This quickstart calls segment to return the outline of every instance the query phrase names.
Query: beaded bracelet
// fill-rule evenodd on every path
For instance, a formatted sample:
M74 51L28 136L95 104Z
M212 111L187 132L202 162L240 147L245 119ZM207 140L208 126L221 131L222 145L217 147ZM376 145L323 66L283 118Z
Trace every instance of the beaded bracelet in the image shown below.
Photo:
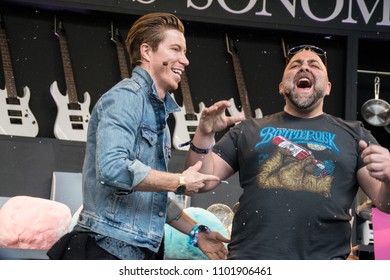
M189 235L189 244L193 246L197 247L198 242L199 238L199 234L200 232L204 232L209 233L210 231L210 229L206 226L204 225L200 225L198 224L194 226Z
M205 149L199 148L195 146L192 142L192 140L190 140L186 142L178 145L180 146L178 147L183 147L189 145L190 145L190 149L195 152L199 154L208 154L212 149L214 145L214 142L209 148Z

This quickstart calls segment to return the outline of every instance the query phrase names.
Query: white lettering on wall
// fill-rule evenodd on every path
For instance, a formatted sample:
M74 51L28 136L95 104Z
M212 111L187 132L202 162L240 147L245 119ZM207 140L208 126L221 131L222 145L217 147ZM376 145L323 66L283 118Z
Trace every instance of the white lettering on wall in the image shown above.
M371 10L370 12L364 0L356 0L357 3L360 11L366 24L368 24L368 23L372 16L380 1L381 0L377 0ZM382 21L377 23L375 25L390 26L390 0L383 0L382 15ZM352 18L352 1L354 0L349 0L349 2L348 17L341 22L345 23L350 23L357 24L356 20Z
M248 12L249 11L256 5L257 1L258 0L248 0L249 2L247 6L244 9L240 10L234 10L229 7L225 2L225 0L217 0L220 6L226 11L233 14L243 14ZM197 6L191 1L193 0L188 0L187 3L187 7L191 7L196 9L199 10L203 10L207 8L212 4L213 0L207 0L207 3L203 7Z
M383 4L383 8L382 21L377 23L377 25L390 26L390 0L384 0Z
M241 14L245 13L249 11L256 5L257 1L258 0L249 0L249 2L247 6L244 9L236 11L231 9L231 8L226 5L225 0L218 0L218 1L222 8L226 9L225 10L234 14Z
M154 0L148 0L150 1L146 0L133 0L133 2L138 2L144 4L150 4L156 1Z
M295 19L299 2L300 3L304 14L310 19L316 22L334 22L340 15L343 10L347 11L347 18L341 20L341 23L352 24L358 24L359 17L356 17L356 13L360 12L364 22L367 26L370 21L377 20L376 25L386 26L390 26L390 0L376 0L372 8L368 8L366 2L372 3L372 0L334 0L333 5L324 6L329 10L329 15L325 17L320 17L313 12L309 4L319 0L279 0L280 3L291 16L292 19ZM275 2L264 0L246 0L247 2L246 6L242 9L238 10L233 9L226 4L226 0L207 0L207 2L201 6L194 3L197 0L187 0L187 8L192 8L198 10L205 10L211 6L212 4L217 2L222 9L231 14L241 14L250 13L252 9L255 9L256 4L261 5L260 11L255 12L255 16L265 16L270 17L275 16L272 12L268 11L269 7L269 3L275 4ZM381 18L378 19L372 18L375 10L381 7L380 2L383 2ZM146 0L137 0L146 3ZM344 4L346 7L344 10Z
M354 0L349 0L348 12L348 16L347 19L342 20L343 23L347 23L356 24L357 22L356 20L352 18L352 1Z
M204 10L206 9L212 4L213 0L207 0L207 4L202 7L196 5L191 1L193 0L188 0L187 3L187 8L193 8L197 10Z
M366 4L364 1L365 0L357 0L357 3L364 19L366 24L368 23L372 15L380 0L377 0L374 5L371 11L372 12L369 12Z
M266 10L266 6L267 0L263 0L263 6L261 11L260 12L256 12L255 15L266 16L272 16L272 14L267 11ZM294 2L297 0L293 0Z

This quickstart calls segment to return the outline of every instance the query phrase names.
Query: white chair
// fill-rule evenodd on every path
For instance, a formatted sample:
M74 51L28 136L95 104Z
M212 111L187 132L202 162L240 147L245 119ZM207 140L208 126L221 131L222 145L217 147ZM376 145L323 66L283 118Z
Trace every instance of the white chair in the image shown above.
M71 210L71 214L74 215L82 204L82 173L62 172L54 171L52 177L51 192L50 199L56 201L63 203L68 206Z

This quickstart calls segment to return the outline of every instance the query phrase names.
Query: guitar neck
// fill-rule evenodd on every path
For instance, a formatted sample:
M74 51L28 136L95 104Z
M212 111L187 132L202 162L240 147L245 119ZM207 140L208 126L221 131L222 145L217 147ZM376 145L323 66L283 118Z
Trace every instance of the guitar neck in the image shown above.
M127 78L130 76L126 60L126 57L124 47L122 43L117 42L116 44L116 48L117 52L119 66L121 77L122 79Z
M62 59L66 85L68 95L69 103L74 104L78 103L78 99L77 94L72 67L69 53L67 39L63 36L58 36L59 40Z
M181 78L180 85L183 98L183 104L185 108L187 114L195 114L195 112L189 87L188 80L187 76L185 71L182 72Z
M17 98L16 86L15 85L13 70L10 55L5 29L2 26L0 29L0 40L1 54L3 67L5 83L5 87L7 90L7 94L9 98Z
M114 22L111 22L111 41L115 44L116 48L118 61L119 65L120 73L122 79L128 78L130 77L128 65L127 64L125 47L119 30L117 26L116 26Z
M251 107L249 101L248 94L244 79L240 62L239 58L237 54L231 53L232 57L235 74L239 93L241 103L244 114L246 118L248 118L252 117L252 112Z

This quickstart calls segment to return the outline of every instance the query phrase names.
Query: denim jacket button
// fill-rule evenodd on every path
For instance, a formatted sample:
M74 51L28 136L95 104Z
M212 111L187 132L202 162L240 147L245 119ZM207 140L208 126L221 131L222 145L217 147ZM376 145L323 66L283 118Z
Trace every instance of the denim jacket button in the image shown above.
M164 215L164 212L162 211L161 211L157 214L161 217L165 216Z

